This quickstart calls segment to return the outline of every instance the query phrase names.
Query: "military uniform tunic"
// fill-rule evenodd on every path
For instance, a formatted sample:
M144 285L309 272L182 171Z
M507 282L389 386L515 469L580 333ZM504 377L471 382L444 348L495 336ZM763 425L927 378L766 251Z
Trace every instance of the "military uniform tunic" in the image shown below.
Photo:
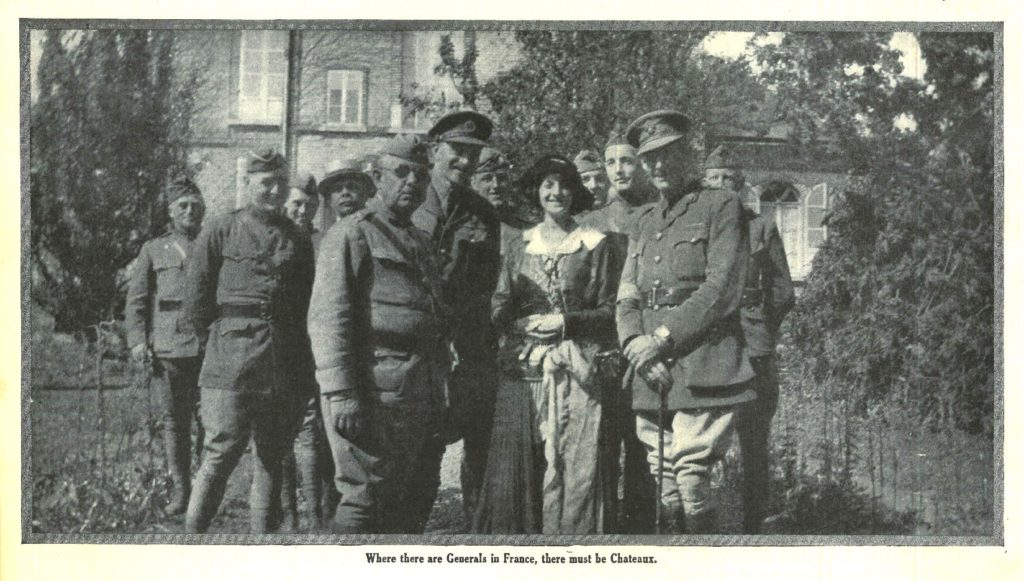
M199 342L191 327L181 320L185 283L186 266L192 251L193 242L186 236L175 232L169 232L144 244L135 265L126 301L126 322L129 347L148 342L157 358L186 358L199 356Z
M267 213L250 206L213 219L200 235L190 273L190 296L186 303L193 324L199 332L209 331L207 351L200 379L200 387L245 392L269 393L279 390L311 390L313 370L305 324L314 273L313 248L309 238L301 234L289 220L277 213Z
M757 214L751 210L744 208L744 218L748 226L751 254L742 303L742 319L749 357L772 356L775 351L778 329L782 320L795 303L794 289L781 237L774 220Z
M651 333L663 324L669 331L674 347L669 356L673 387L668 396L669 409L688 409L736 404L754 398L746 383L753 375L744 347L739 311L749 252L746 229L741 226L739 200L733 193L720 190L694 190L683 195L671 206L664 201L645 206L632 230L619 291L617 315L619 337L623 346L635 336ZM659 407L657 392L636 374L629 374L626 381L633 387L634 409L654 411Z
M430 239L406 220L401 220L372 200L366 209L332 226L321 244L309 321L328 437L335 463L337 489L342 497L335 517L336 533L380 532L422 533L439 484L438 437L442 411L444 382L448 364L443 321L440 309L440 278ZM338 433L331 407L334 399L358 399L366 422L365 433L356 438Z

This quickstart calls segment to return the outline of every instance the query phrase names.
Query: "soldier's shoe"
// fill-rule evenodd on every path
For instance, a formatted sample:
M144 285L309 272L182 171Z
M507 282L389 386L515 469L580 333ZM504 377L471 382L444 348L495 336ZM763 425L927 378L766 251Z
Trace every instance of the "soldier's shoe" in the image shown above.
M190 490L186 487L176 485L173 489L169 503L164 508L164 512L168 515L179 515L185 513L188 507L190 494Z

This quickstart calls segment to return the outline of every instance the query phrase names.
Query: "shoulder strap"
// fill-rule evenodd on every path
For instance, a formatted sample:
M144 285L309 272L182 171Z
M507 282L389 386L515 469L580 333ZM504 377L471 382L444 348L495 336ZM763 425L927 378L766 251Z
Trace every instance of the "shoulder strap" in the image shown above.
M386 238L405 260L415 269L417 273L427 286L430 294L435 304L435 307L440 314L443 303L434 286L427 281L426 274L416 256L412 254L401 240L395 235L393 231L380 221L376 215L371 213L366 216L366 223L370 225Z

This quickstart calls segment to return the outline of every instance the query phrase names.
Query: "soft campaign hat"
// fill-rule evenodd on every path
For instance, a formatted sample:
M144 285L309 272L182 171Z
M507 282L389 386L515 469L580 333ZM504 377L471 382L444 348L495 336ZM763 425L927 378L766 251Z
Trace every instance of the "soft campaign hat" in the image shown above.
M327 173L321 181L319 185L319 193L324 196L328 195L339 190L343 182L347 180L354 180L368 192L372 193L375 189L372 179L367 174L362 171L362 164L360 160L356 159L348 159L344 160L335 160L331 165Z
M704 165L704 169L740 169L740 164L736 156L732 150L722 145L718 145L707 158Z
M254 152L250 152L246 167L246 173L267 172L272 172L284 167L286 163L284 157L273 149L269 148Z
M179 177L170 182L164 190L164 194L167 204L170 204L182 197L193 195L202 196L201 192L198 187L193 181L186 177Z
M595 152L591 150L583 150L577 154L573 161L580 174L593 171L604 171L604 166L602 158Z
M493 123L485 116L474 111L461 111L448 114L440 118L428 132L428 136L431 140L485 146L493 130Z
M498 150L490 147L484 147L481 152L478 164L475 170L475 173L493 172L501 170L508 170L512 168L511 164L504 154Z
M593 206L594 196L583 184L579 173L574 165L566 158L556 155L547 155L538 158L522 177L521 184L526 194L526 198L535 206L539 205L538 192L541 183L546 176L553 174L560 176L563 186L567 187L572 193L572 200L569 212L574 215L580 212L588 210Z
M682 113L672 110L660 110L643 115L631 123L626 133L626 137L629 144L637 148L639 155L661 148L685 137L691 125L690 119Z
M379 150L379 155L389 155L420 166L430 167L428 156L426 143L416 137L411 137L403 135L399 135L386 142L384 146Z

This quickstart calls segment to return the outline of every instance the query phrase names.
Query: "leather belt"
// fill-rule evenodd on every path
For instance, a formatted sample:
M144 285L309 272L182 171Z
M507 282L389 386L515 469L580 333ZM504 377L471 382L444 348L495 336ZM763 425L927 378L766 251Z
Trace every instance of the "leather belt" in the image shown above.
M399 351L416 352L429 351L440 346L442 338L441 334L428 334L425 336L408 335L385 331L373 331L373 337L375 342L378 346Z
M657 310L660 308L668 308L680 305L696 290L697 285L690 287L667 287L655 286L641 294L641 309L647 309Z
M182 301L175 299L162 299L158 301L158 310L163 312L180 310L182 306Z
M257 318L270 320L274 318L274 312L269 303L263 302L259 303L250 303L242 304L228 303L219 305L219 316L222 318Z

